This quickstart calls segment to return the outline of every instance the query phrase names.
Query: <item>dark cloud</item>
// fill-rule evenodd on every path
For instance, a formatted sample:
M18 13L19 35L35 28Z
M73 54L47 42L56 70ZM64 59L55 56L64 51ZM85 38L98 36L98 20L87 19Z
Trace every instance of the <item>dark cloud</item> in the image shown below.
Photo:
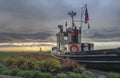
M73 10L77 12L77 16L76 19L79 19L80 15L80 10L83 5L87 3L88 5L89 14L90 18L90 24L91 28L90 30L86 30L86 26L84 27L83 28L83 32L84 38L87 38L95 40L96 39L104 39L119 40L120 38L119 36L120 32L120 11L119 6L120 8L120 0L79 0L38 0L0 0L0 31L3 32L11 32L24 33L43 32L49 32L47 33L54 32L54 34L57 30L56 26L59 24L64 24L64 23L67 19L69 23L70 21L70 17L68 17L67 12Z
M2 18L0 22L2 24L0 25L2 29L0 30L2 31L25 32L31 32L48 31L52 31L53 27L54 29L53 24L56 27L53 23L59 21L57 20L61 20L65 18L64 16L66 16L65 13L66 13L64 9L65 9L64 1L53 1L55 2L47 0L43 1L43 0L42 1L36 0L37 1L29 0L25 0L27 1L21 0L18 1L14 0L1 0L0 5L0 16L2 16ZM50 30L51 25L52 27ZM1 22L3 21L4 21L5 22ZM57 26L57 23L56 24Z

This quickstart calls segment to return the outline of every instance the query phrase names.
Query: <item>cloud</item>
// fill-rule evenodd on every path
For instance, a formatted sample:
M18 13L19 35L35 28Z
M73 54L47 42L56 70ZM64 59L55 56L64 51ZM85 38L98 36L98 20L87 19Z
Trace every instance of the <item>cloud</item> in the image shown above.
M41 32L56 33L57 29L56 25L57 26L59 24L64 24L66 20L70 23L70 17L66 14L70 11L73 10L77 12L76 20L77 19L79 19L80 15L80 10L83 5L87 3L88 4L88 8L90 19L90 24L91 28L90 30L86 30L86 26L83 27L83 32L84 38L89 38L90 40L101 39L107 39L107 40L111 38L111 40L119 40L120 38L119 36L120 32L120 11L119 6L120 8L119 2L120 4L120 0L115 0L117 1L111 0L91 0L93 1L87 0L72 0L74 1L66 0L0 0L0 31L3 32L28 33Z
M27 1L21 0L18 1L14 0L1 0L0 5L0 17L2 17L2 19L0 19L1 20L3 20L0 23L1 31L20 32L31 32L48 31L53 31L51 30L50 30L50 26L52 30L55 26L56 27L53 23L59 21L57 20L61 20L65 18L64 16L66 16L64 10L64 4L61 3L65 1L56 1L52 2L48 0L41 0L43 1L35 0L37 1L29 0L25 0ZM57 26L57 23L56 24Z

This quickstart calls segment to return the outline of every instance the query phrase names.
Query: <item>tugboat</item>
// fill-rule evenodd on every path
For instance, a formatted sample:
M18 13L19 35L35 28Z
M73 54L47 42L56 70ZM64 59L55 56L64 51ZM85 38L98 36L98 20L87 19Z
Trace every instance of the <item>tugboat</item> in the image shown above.
M85 7L84 10L81 15L81 26L79 27L75 26L74 16L78 13L76 13L73 11L69 12L68 15L70 15L72 19L72 26L70 27L66 27L65 32L63 26L64 25L58 25L59 31L56 35L57 37L57 50L55 51L59 51L55 53L57 53L57 56L64 58L69 58L78 62L81 64L85 64L87 68L88 67L93 68L105 69L116 70L120 70L120 48L114 49L108 49L98 50L94 50L94 44L92 43L82 43L81 40L81 36L82 24L84 21L82 21L83 12L84 14L85 12L85 23L88 23L89 18L88 16L87 7ZM66 25L64 26L67 26L67 22Z

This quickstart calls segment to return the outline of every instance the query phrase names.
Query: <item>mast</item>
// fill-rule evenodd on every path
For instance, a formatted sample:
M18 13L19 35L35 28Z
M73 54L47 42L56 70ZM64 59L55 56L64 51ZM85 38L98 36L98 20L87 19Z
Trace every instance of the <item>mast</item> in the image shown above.
M72 29L74 26L74 15L75 17L77 13L73 11L71 11L67 13L69 14L67 15L70 15L72 19Z
M80 44L82 41L82 37L81 39L82 35L82 29L83 21L82 20L84 12L84 7L82 7L81 10L81 14L80 25L79 29L80 35Z
M73 11L71 11L67 14L71 16L72 20L72 26L71 39L72 43L77 43L78 45L78 30L76 26L75 27L74 19L74 15L75 17L77 13Z

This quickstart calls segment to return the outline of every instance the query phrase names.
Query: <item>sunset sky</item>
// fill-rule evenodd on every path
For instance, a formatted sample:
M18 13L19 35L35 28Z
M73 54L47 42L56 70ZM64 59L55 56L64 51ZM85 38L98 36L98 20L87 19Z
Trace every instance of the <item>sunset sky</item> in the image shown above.
M120 41L120 0L0 0L0 32L6 32L25 33L46 32L55 34L58 31L57 26L59 24L65 25L63 24L67 21L68 21L68 25L70 25L70 18L67 14L68 12L73 10L73 11L77 12L77 14L76 19L80 20L81 9L82 5L83 7L85 3L86 4L88 5L88 9L90 21L90 29L87 29L87 25L83 25L83 38L89 41L117 41L115 42ZM79 26L79 23L75 24Z

